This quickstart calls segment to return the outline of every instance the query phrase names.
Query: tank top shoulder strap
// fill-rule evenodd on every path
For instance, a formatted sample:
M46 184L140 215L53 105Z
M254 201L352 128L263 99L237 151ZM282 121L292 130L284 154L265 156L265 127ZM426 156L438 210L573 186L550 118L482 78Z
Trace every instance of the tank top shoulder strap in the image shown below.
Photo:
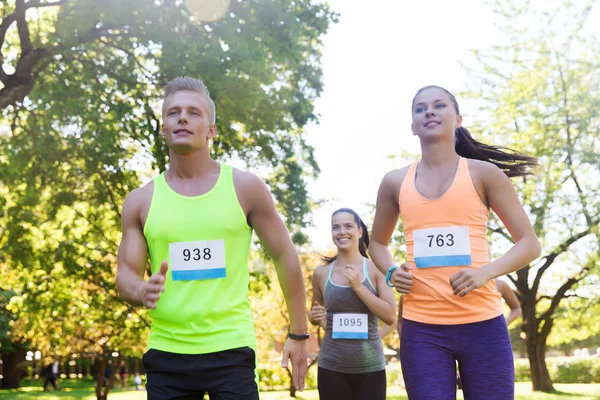
M165 173L163 170L163 172L156 176L153 180L154 186L154 190L162 190L165 188L166 182Z
M331 276L333 267L335 260L329 264L329 268L326 281L325 282L323 290L323 295L325 292L325 290L327 286L331 280Z
M468 158L460 157L456 174L453 183L447 192L451 192L448 197L452 197L453 201L464 201L468 198L470 198L486 209L488 209L482 201L476 189L469 169ZM487 222L487 216L486 218L486 224Z
M403 200L406 201L416 194L415 182L415 178L418 161L409 166L408 170L401 185L398 196L398 202L400 209L401 215L403 209L402 204ZM401 217L404 219L404 216Z
M220 163L220 169L221 167L220 173L220 177L218 178L223 178L224 181L233 184L233 169L231 165Z
M364 280L367 280L374 290L376 290L375 286L372 281L369 274L368 267L367 259L364 256L363 258L363 266Z

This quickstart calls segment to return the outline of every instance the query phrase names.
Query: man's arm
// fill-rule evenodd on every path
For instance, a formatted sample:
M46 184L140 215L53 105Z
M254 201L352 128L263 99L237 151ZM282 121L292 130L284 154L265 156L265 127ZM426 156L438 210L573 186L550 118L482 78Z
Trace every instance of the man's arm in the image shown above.
M276 210L272 197L263 181L252 174L234 170L234 180L242 208L246 211L248 221L250 225L256 232L262 244L274 262L279 281L284 295L290 319L290 332L299 335L306 334L308 329L306 307L306 294L303 277L297 252L292 242L286 227ZM285 345L282 365L286 368L288 357L292 359L292 369L294 385L299 389L303 389L306 375L306 342L288 339Z
M151 308L156 308L156 303L160 297L160 292L164 291L164 277L167 269L166 262L164 262L159 273L151 277L149 281L144 281L144 268L147 257L147 246L140 217L140 212L146 193L147 187L134 190L128 195L124 203L122 214L122 236L117 255L117 265L116 285L121 299L133 305Z

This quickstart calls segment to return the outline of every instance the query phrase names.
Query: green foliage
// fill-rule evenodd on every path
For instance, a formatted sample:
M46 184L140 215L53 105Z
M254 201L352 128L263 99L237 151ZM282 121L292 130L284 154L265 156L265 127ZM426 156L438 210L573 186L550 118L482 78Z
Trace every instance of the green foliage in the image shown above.
M548 357L546 361L552 381L556 383L595 383L600 382L600 359L595 357L591 358L557 357ZM531 381L531 373L528 359L517 359L515 362L515 378L516 382L526 382Z
M579 343L600 334L600 321L597 317L600 313L600 296L594 296L588 299L578 298L571 298L565 299L557 310L554 329L548 340L548 345L556 347L567 347L573 343Z
M600 360L596 359L586 359L564 360L557 363L554 367L554 381L562 383L594 383L600 381Z
M14 322L16 318L16 313L11 312L11 308L9 304L11 300L16 294L14 291L6 290L0 290L0 348L5 349L6 351L6 346L10 346L10 342L5 343L5 338L7 338L10 331L10 327Z
M515 382L526 382L531 381L531 372L529 362L527 359L515 359ZM548 358L546 361L548 362Z
M305 143L304 124L315 119L312 103L322 90L320 61L321 37L336 16L326 5L304 0L274 2L266 0L234 2L225 19L212 23L197 23L181 2L143 0L98 2L94 0L75 0L58 6L31 10L22 21L29 27L30 40L41 58L32 60L34 83L13 88L9 77L1 76L0 100L10 105L2 110L0 138L0 247L2 251L2 289L14 292L9 304L0 299L0 339L31 341L31 346L46 355L67 356L75 352L96 355L118 351L125 355L140 355L145 347L148 323L146 311L134 309L120 300L114 286L117 247L120 239L120 211L126 194L167 165L167 150L160 136L160 87L171 78L182 75L200 77L208 85L216 103L219 135L212 145L213 156L222 161L241 162L265 178L276 196L277 204L298 244L304 242L312 204L307 192L305 180L319 173L311 148ZM4 63L19 69L28 47L12 28L2 40ZM0 4L3 17L15 12L15 0ZM255 273L257 293L265 290L269 280Z

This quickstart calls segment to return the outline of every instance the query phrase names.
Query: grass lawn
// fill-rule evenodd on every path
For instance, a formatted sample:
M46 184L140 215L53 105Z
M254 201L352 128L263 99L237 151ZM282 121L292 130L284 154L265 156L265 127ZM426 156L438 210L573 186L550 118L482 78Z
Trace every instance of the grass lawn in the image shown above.
M0 400L22 400L35 398L41 400L92 400L96 398L94 392L92 380L78 380L61 380L60 384L63 390L59 392L43 392L41 386L44 381L22 381L23 388L15 391L0 390ZM551 394L545 393L532 393L530 383L516 383L516 400L557 400L561 399L578 400L600 400L600 384L555 384L556 393ZM142 391L114 389L109 396L109 400L146 400L146 393ZM396 386L388 387L388 400L404 400L408 399L403 388ZM261 394L261 400L288 400L293 399L285 392L265 392ZM298 393L297 400L318 400L318 393L314 390ZM462 392L458 391L458 399L463 399Z

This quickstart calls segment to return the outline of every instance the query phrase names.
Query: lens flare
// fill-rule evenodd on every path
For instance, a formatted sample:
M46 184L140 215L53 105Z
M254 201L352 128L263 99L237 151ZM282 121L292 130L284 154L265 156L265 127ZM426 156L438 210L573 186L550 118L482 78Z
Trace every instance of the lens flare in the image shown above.
M228 11L230 4L230 0L184 0L188 9L194 16L194 18L200 21L213 22L222 18Z

